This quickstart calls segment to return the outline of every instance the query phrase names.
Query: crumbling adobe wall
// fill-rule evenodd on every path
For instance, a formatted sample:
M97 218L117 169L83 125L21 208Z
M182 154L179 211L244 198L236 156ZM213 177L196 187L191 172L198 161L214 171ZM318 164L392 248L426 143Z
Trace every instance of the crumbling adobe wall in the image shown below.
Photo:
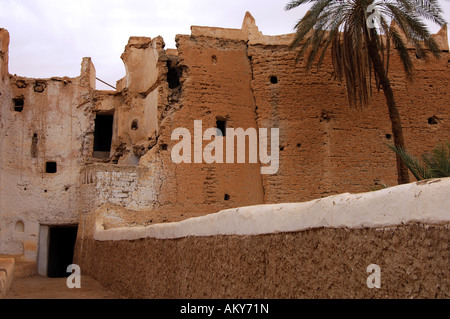
M295 64L296 52L288 49L293 35L262 36L250 14L246 15L241 29L227 29L193 26L191 36L177 36L179 65L184 69L179 106L169 117L164 118L158 138L171 149L176 142L169 140L170 133L177 127L188 127L193 137L193 120L202 120L205 128L214 127L216 118L226 118L228 128L280 128L280 167L276 174L261 175L256 172L259 165L225 164L177 164L165 162L163 172L177 172L170 178L164 178L166 187L162 193L174 196L171 180L177 180L178 190L186 188L188 196L180 201L199 203L194 199L197 195L215 198L213 209L257 203L297 202L344 192L363 192L380 183L397 185L395 155L386 145L393 142L391 125L383 92L378 92L374 83L371 105L361 110L349 108L344 83L335 80L329 53L325 59L321 69L305 72L301 63ZM450 118L448 88L450 80L447 35L445 25L435 37L441 45L443 51L440 59L431 58L427 61L416 57L412 48L410 53L415 64L415 72L412 80L407 79L396 52L392 52L389 73L401 117L408 150L417 156L428 152L440 142L450 140ZM209 185L201 172L214 172L214 185ZM220 200L222 193L230 194L230 204ZM152 158L150 154L141 160L142 166ZM198 192L206 184L207 194ZM214 211L203 207L205 213ZM249 194L254 194L254 199L249 199ZM194 179L189 172L196 172ZM187 185L182 184L183 179L188 181Z
M362 111L348 108L344 84L335 80L329 54L325 59L321 69L305 72L301 64L295 65L296 52L288 49L293 35L265 36L259 31L252 16L246 13L241 30L192 26L190 35L177 35L177 50L164 50L164 41L159 37L154 39L131 37L122 56L128 74L117 83L118 92L99 92L93 112L114 111L116 117L111 160L119 164L140 166L139 173L134 181L136 187L129 197L111 197L110 203L135 211L146 212L158 221L178 220L179 216L188 217L211 213L221 209L262 203L297 202L344 192L363 192L380 183L397 184L394 153L385 145L393 140L384 94L373 88L372 103ZM444 51L441 58L427 61L416 58L411 49L416 68L413 82L407 80L395 52L391 52L390 76L402 119L408 150L417 155L429 151L440 141L450 140L450 115L448 107L448 48L445 27L435 36ZM217 119L226 120L226 126L232 128L280 128L280 167L276 174L263 175L259 173L260 164L240 164L173 163L170 150L180 141L171 139L171 133L178 128L187 128L194 137L194 120L202 120L203 130L216 126ZM108 173L108 180L101 182L105 190L117 184ZM127 220L141 219L132 213ZM132 129L135 119L139 128ZM210 141L202 141L204 146Z
M177 128L187 128L191 133L193 147L194 141L193 125L195 120L202 120L203 130L215 127L218 119L226 120L227 126L245 128L256 127L255 106L251 89L251 68L246 52L246 44L241 42L213 41L209 38L192 38L188 36L178 36L178 51L162 50L164 44L160 38L131 38L122 57L131 74L118 81L119 92L97 92L93 113L114 113L114 129L111 156L105 161L116 161L118 170L134 170L128 165L135 165L139 173L134 175L132 183L136 186L132 191L127 190L128 197L121 192L112 193L107 191L120 183L120 178L116 179L109 172L115 169L107 165L95 166L92 171L88 166L82 174L95 176L91 183L81 183L87 194L93 190L97 197L105 193L112 194L102 204L108 203L134 210L137 214L130 213L126 220L140 219L144 211L157 221L173 220L181 216L187 217L211 213L224 208L263 203L262 181L258 164L239 164L173 163L170 150L179 140L172 140L172 132ZM153 62L137 66L137 61L147 60L150 55ZM133 72L134 68L147 68L147 72ZM133 120L138 120L139 128L133 129ZM157 124L144 125L146 121ZM204 146L210 141L202 141ZM228 63L236 67L229 68Z
M263 195L259 165L246 162L242 164L219 163L213 164L199 163L173 163L171 157L172 147L180 141L171 139L172 132L178 128L187 128L191 133L192 155L194 150L194 120L202 120L202 133L208 128L215 128L217 120L225 120L227 127L242 128L256 127L255 106L250 84L251 78L251 68L246 53L246 47L244 43L201 37L177 36L179 66L183 71L182 80L180 84L182 90L178 109L165 115L161 123L159 142L167 145L167 150L159 153L165 169L161 171L164 182L161 191L161 204L171 203L187 211L202 209L205 214L225 208L262 203ZM146 166L146 160L150 160L150 154L142 159L141 163ZM211 141L202 141L203 148Z
M86 142L93 129L89 111L91 94L95 88L95 70L89 58L84 58L82 63L80 76L75 78L65 78L34 79L8 74L6 64L2 64L2 70L7 74L0 81L1 128L0 173L0 254L19 255L22 260L35 261L38 253L39 225L78 224L79 196L79 188L78 181L81 168L86 162ZM47 169L47 162L56 163L56 167ZM5 52L2 58L8 60Z

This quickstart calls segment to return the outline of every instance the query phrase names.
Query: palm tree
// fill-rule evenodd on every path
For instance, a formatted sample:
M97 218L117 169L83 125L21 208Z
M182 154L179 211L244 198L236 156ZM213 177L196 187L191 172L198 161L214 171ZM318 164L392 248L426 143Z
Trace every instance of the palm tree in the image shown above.
M362 108L370 103L371 84L373 77L378 88L382 88L387 103L395 146L405 149L405 144L400 117L388 75L390 49L392 44L400 57L405 72L408 77L412 77L413 65L407 45L413 45L417 55L426 59L430 53L436 57L440 55L441 51L422 20L426 19L441 26L446 23L442 15L442 11L437 0L294 0L286 5L285 9L290 10L308 2L314 3L306 14L295 26L296 32L295 37L290 46L291 50L299 48L297 62L304 58L305 66L308 71L316 61L319 68L331 45L331 55L336 78L340 80L345 79L349 105L354 108ZM407 167L398 155L396 156L398 184L409 183L409 176Z

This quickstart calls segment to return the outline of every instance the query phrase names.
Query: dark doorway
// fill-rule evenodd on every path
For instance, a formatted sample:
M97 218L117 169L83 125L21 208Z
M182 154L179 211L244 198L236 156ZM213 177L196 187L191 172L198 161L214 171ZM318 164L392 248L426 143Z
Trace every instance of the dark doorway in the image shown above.
M226 121L225 119L221 119L217 118L216 121L216 127L219 132L220 130L220 132L222 136L226 136Z
M168 72L167 75L167 80L170 89L174 89L180 86L180 79L182 75L182 69L176 66L176 62L174 61L170 61L170 59L167 63Z
M52 278L67 277L71 274L66 271L68 266L73 263L73 257L78 227L76 226L55 226L49 228L49 242L48 257L47 276Z
M93 156L99 158L105 158L109 157L111 148L112 137L113 133L113 123L114 115L110 114L97 114L95 120L94 139L94 143Z

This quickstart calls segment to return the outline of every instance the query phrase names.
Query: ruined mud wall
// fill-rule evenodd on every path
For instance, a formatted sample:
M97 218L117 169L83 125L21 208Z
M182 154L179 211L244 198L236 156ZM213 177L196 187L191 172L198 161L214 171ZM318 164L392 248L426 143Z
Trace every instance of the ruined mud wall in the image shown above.
M202 215L231 207L263 203L263 191L259 164L239 164L173 163L170 151L179 140L172 140L172 132L178 128L185 128L191 132L192 155L194 144L194 121L202 121L202 133L209 128L215 128L219 120L226 121L227 126L246 129L256 127L255 106L251 89L251 67L247 56L245 42L212 41L208 38L192 38L188 36L178 36L178 50L163 50L164 44L161 38L131 37L122 56L128 74L117 83L118 92L96 92L93 112L99 114L114 114L113 134L111 152L103 165L94 165L83 170L81 180L83 193L95 194L91 203L110 204L146 213L149 220L160 215L160 221L173 220L179 217ZM129 178L130 189L113 171L131 171L135 165L137 173ZM86 214L95 204L82 209ZM139 218L132 214L127 219ZM202 141L203 147L211 141ZM100 196L105 199L97 201ZM119 185L125 185L121 190Z
M362 110L348 108L345 85L335 79L328 54L321 69L305 72L301 63L295 64L296 52L288 50L293 35L265 36L260 33L251 15L247 14L241 29L228 29L192 26L190 35L177 35L177 50L171 64L167 63L168 68L159 67L159 80L157 145L140 159L140 165L148 168L148 176L140 179L156 186L152 190L158 197L150 206L153 211L164 211L168 218L177 216L182 212L191 216L210 213L224 208L263 203L297 202L344 192L360 192L382 183L393 186L397 184L395 155L385 144L394 142L384 95L373 86L372 104ZM411 49L411 55L415 63L414 79L407 80L396 53L392 51L389 73L402 120L408 150L418 156L429 151L440 142L450 140L450 114L448 106L449 62L445 27L435 36L443 50L441 59L431 58L427 61L417 58ZM280 128L279 169L276 174L261 175L258 171L261 164L231 164L227 163L201 164L174 164L170 157L171 150L178 141L171 141L171 133L179 127L187 128L194 137L194 120L202 120L203 130L217 126L217 120L224 120L228 128ZM169 66L179 68L179 82L175 90L164 76L170 72ZM203 147L209 142L204 140Z
M181 93L177 107L163 115L159 140L167 148L159 152L163 166L161 177L163 181L160 196L161 204L173 205L187 212L201 210L206 214L225 208L263 203L263 192L258 164L245 163L241 164L219 163L212 164L198 163L186 163L174 164L171 158L171 149L180 140L171 140L171 133L178 128L187 128L191 134L192 155L194 151L194 121L202 121L202 134L207 128L217 128L217 121L225 121L227 127L242 128L256 127L255 106L250 84L251 78L251 68L246 53L246 47L244 43L201 37L177 36L179 66L183 72L180 85ZM211 141L202 141L203 148ZM150 158L145 157L141 162L145 166L145 161ZM172 107L172 103L167 103L168 109Z
M131 298L401 298L446 298L450 297L449 267L449 230L448 193L450 179L404 185L376 192L361 194L344 194L304 203L290 204L264 205L227 210L214 214L171 224L142 227L105 227L112 215L107 212L89 220L85 238L77 243L76 261L81 267L82 272L89 274L114 291ZM381 272L381 289L369 288L366 281L372 273L367 271L368 265L377 264Z
M149 214L149 220L166 221L212 213L222 209L264 203L297 202L339 193L366 191L378 184L396 185L395 155L387 146L393 139L384 96L374 88L372 103L363 110L353 110L348 107L344 84L335 80L328 54L321 69L305 72L301 64L295 64L296 52L287 49L293 35L267 36L260 33L251 14L246 14L241 29L228 29L192 26L190 35L177 35L177 49L164 49L163 38L131 37L122 56L127 73L117 84L117 92L96 92L93 113L114 113L114 134L108 164L117 164L117 169L129 170L128 165L139 167L139 173L131 178L132 190L126 185L120 191L121 178L108 173L113 169L106 166L95 168L94 189L98 190L97 197L108 192L106 202L124 208ZM411 50L416 67L414 81L407 81L397 57L392 52L390 74L402 119L408 149L416 155L428 151L439 142L450 139L450 116L448 108L448 52L443 53L442 58L426 61L416 58ZM206 129L217 127L219 120L228 128L241 129L280 128L279 168L276 174L260 175L260 163L250 164L246 155L246 163L195 163L191 153L191 163L174 164L170 153L179 140L173 140L171 135L176 129L185 128L190 132L192 154L194 151L194 121L202 121L202 134ZM444 29L436 37L445 52L449 47L442 39L447 36ZM127 222L136 218L133 212ZM210 142L205 140L202 149Z
M7 65L2 64L2 76L0 87L1 122L0 133L2 138L0 153L0 254L19 255L24 260L32 261L36 260L38 249L39 225L78 224L79 196L79 173L91 151L87 142L93 130L90 114L87 110L91 106L88 102L95 87L95 70L89 58L85 58L82 63L80 76L76 78L66 78L33 79L7 74ZM3 53L3 60L8 56Z

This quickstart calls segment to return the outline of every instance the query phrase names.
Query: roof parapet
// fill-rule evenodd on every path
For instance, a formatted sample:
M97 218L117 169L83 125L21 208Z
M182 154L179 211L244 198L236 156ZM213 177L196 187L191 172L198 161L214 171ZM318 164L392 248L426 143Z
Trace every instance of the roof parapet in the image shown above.
M215 27L195 26L191 26L191 36L202 36L227 39L238 41L244 41L250 44L258 44L289 45L292 40L293 40L294 34L271 36L263 35L257 26L254 18L249 11L245 13L241 29L221 28Z
M286 34L271 36L263 34L259 29L253 16L247 11L244 17L241 29L221 28L217 27L199 26L191 26L191 36L201 36L226 39L238 41L244 41L250 44L277 45L290 45L294 38L295 33ZM432 35L438 44L442 51L449 51L449 48L447 32L447 25L443 25L438 33ZM413 45L407 43L408 49L414 49ZM397 27L395 22L391 22L391 27Z
M435 40L442 51L444 51L448 52L449 50L449 46L447 30L447 24L444 24L438 32L438 33L432 35L432 36Z

